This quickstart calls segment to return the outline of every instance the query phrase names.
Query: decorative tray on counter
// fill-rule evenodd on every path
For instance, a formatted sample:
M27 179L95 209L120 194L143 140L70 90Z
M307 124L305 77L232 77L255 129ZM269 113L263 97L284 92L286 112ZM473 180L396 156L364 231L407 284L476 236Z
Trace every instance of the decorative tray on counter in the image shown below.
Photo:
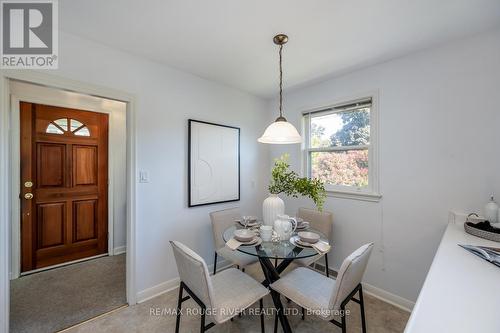
M466 221L464 224L464 228L466 232L475 236L485 239L497 242L500 242L500 228L493 227L488 221L481 222L477 223Z

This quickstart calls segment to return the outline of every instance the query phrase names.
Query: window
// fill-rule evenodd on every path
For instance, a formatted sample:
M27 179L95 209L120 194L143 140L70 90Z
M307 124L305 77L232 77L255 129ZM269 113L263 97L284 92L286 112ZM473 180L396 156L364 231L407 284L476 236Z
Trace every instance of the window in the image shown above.
M60 118L50 122L46 129L46 133L52 134L56 134L61 135L68 132L74 135L79 136L86 136L86 137L90 136L90 132L88 128L84 124L77 120L73 119L64 118Z
M371 97L362 99L309 112L304 114L304 132L306 137L304 153L305 169L309 177L318 178L325 182L327 191L350 197L360 196L364 199L371 200L378 200L377 167L375 158L376 142L376 112Z

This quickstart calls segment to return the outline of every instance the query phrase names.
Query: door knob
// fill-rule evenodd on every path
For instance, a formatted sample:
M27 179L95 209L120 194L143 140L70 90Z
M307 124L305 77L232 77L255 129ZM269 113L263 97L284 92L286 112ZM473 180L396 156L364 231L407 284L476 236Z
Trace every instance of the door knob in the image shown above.
M30 181L26 181L24 184L25 187L27 188L31 188L33 185L34 184Z
M26 193L24 196L25 199L29 200L33 198L33 194L31 193Z

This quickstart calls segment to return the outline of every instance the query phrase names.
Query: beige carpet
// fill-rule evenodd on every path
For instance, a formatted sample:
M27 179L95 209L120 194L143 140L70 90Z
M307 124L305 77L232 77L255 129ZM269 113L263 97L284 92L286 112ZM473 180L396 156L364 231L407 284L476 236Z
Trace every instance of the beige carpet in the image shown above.
M70 329L67 333L92 333L99 332L122 333L157 332L166 333L175 331L175 316L168 310L176 308L178 290L176 289L146 302L125 308ZM372 333L399 333L403 331L409 317L409 313L373 297L365 294L365 306L367 321L367 332ZM311 333L326 332L341 332L340 328L313 316L307 316L303 322L299 315L288 316L293 332ZM260 332L260 320L258 316L248 314L240 318L235 318L233 322L229 322L213 327L207 333ZM347 319L348 333L361 332L359 306L355 303L351 302L348 306L351 312ZM199 332L200 317L196 314L182 316L180 332ZM247 268L247 272L259 279L262 279L260 267L256 266ZM266 332L273 332L273 321L274 317L270 315L265 319ZM183 308L199 309L194 301L190 300L183 303ZM265 297L264 305L271 313L273 306L271 297ZM297 308L292 303L288 304L284 302L286 306ZM258 303L252 306L257 309Z
M95 259L22 277L11 281L10 288L10 331L15 333L22 332L45 333L54 332L66 328L112 310L126 304L125 267L125 254Z

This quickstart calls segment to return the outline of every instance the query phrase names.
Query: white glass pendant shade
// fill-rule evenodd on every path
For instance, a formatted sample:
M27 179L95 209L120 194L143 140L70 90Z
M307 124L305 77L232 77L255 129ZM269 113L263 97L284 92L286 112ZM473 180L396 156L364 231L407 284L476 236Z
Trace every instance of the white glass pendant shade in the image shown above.
M271 144L292 144L301 143L302 139L300 135L294 126L290 123L286 121L278 120L269 125L262 136L258 138L258 142L262 143Z

